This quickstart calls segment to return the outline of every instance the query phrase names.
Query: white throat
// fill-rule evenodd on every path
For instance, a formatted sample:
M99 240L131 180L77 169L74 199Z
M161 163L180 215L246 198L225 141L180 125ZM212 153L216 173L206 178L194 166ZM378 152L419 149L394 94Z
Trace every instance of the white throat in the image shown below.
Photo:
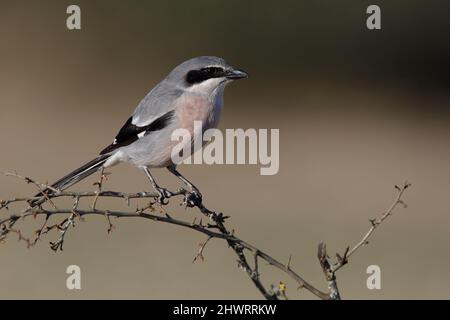
M212 78L196 84L194 84L184 90L188 92L201 95L206 95L210 96L215 95L220 90L223 94L223 89L226 84L229 81L225 78Z

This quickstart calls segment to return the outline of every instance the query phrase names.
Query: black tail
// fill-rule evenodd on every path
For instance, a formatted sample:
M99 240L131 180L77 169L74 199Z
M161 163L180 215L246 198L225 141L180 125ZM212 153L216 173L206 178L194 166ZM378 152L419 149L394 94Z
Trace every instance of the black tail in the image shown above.
M56 189L61 191L66 189L87 177L94 173L106 162L110 155L102 155L89 162L60 179L51 185L52 189ZM34 196L36 197L43 196L44 191L47 194L51 194L54 192L48 188ZM46 199L38 199L29 203L33 207L41 203Z

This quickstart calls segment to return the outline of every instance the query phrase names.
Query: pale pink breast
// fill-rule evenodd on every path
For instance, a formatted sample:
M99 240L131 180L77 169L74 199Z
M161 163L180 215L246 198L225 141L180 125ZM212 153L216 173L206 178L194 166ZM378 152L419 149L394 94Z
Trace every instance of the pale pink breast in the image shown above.
M194 121L202 121L203 130L208 129L215 125L216 119L213 110L213 104L211 100L207 98L200 96L195 95L191 95L184 98L180 102L179 108L177 110L177 115L180 122L180 126L185 129L189 131L191 135L194 133Z

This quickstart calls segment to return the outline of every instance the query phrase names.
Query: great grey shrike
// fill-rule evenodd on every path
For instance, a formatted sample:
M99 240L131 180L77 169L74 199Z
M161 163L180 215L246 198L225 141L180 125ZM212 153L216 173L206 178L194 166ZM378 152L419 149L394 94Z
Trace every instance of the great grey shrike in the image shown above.
M101 151L99 156L55 182L51 187L61 191L71 186L101 169L110 167L119 163L128 163L144 171L150 182L159 195L159 202L164 203L172 194L168 190L159 186L148 169L165 167L187 185L191 189L185 197L185 204L190 207L202 201L201 194L198 189L178 172L171 156L172 149L177 142L171 139L172 132L177 129L184 129L191 133L193 139L188 142L193 143L195 136L217 125L223 104L223 92L226 85L234 80L248 77L246 72L232 67L222 58L211 56L201 56L185 61L176 67L144 97L133 113L120 130L112 143ZM202 121L202 132L194 132L194 121ZM33 206L44 202L42 198L34 201ZM55 191L48 189L43 191L49 194ZM43 196L42 192L36 196ZM194 150L192 147L186 150Z

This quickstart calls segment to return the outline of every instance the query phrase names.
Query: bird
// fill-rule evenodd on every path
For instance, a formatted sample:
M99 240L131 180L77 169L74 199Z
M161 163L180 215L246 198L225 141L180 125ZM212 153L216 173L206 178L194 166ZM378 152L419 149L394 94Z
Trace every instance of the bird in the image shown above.
M44 197L68 188L98 171L122 163L127 163L143 171L154 189L158 195L157 200L162 204L166 204L173 193L158 184L149 169L158 168L165 168L183 182L189 189L185 195L184 204L191 207L202 203L202 196L198 188L182 175L177 169L178 163L174 163L171 156L172 149L178 141L172 141L171 136L173 131L179 129L186 130L195 137L187 142L193 144L196 135L201 134L208 129L217 127L223 105L224 86L235 80L247 78L248 73L229 64L222 58L214 56L198 56L185 61L177 66L142 99L126 122L118 132L112 143L102 150L97 157L58 180L35 196L39 199L31 201L31 207L41 204L45 201ZM202 121L202 132L194 132L194 121ZM194 151L193 147L186 149Z

